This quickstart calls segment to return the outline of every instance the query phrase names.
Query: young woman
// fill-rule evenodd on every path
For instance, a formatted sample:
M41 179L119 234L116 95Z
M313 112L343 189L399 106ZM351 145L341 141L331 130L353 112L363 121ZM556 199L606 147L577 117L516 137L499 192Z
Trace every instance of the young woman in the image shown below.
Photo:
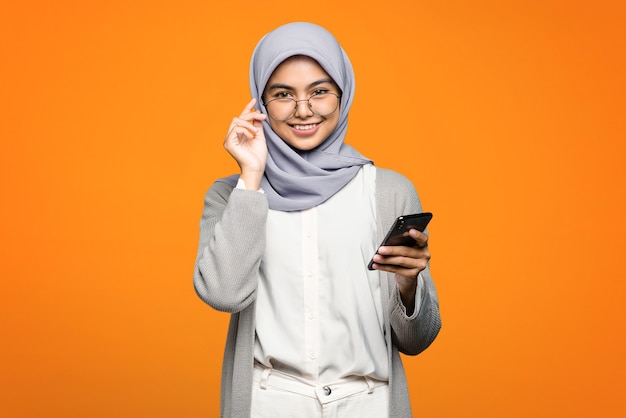
M440 330L438 300L428 267L430 256L426 234L411 229L416 246L382 246L374 257L374 271L366 268L379 243L397 216L421 212L420 202L412 184L400 174L374 167L372 162L344 143L349 112L354 96L354 73L348 57L332 35L317 25L299 22L281 26L262 38L252 55L250 77L252 99L231 123L223 146L239 165L241 174L216 181L206 193L194 279L195 289L201 299L217 310L232 313L222 369L221 410L222 417L411 417L406 379L399 352L415 356L430 345Z

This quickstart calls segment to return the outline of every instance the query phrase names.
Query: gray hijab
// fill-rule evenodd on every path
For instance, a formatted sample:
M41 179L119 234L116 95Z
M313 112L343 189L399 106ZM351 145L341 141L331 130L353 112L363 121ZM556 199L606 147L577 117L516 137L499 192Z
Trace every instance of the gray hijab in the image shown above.
M337 84L342 92L339 120L337 127L326 140L315 149L308 151L296 151L283 141L271 128L267 119L263 123L268 150L267 164L261 186L265 192L271 209L285 211L294 211L312 208L327 200L352 180L362 165L372 163L350 146L344 143L348 120L348 115L354 96L355 83L352 65L344 51L332 34L318 25L302 22L296 22L281 26L264 36L257 45L252 56L250 68L250 85L252 97L257 99L257 105L262 113L267 114L261 99L267 82L275 69L288 58L297 55L303 55L315 59ZM232 184L236 181L237 175L226 179Z

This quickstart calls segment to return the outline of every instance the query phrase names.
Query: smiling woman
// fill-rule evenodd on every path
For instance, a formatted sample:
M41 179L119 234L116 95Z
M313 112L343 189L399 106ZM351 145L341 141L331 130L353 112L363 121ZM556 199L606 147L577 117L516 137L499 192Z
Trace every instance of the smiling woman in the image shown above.
M295 56L284 61L274 72L270 78L264 94L264 103L270 117L269 122L272 129L288 144L297 150L304 151L312 150L321 144L337 126L339 119L337 109L339 105L340 91L330 77L314 59L304 56Z
M1 2L0 11L1 137L0 274L0 324L1 346L0 417L126 418L219 417L220 373L228 315L213 310L196 296L189 285L204 191L217 179L241 171L222 145L230 122L253 96L266 144L271 149L262 175L279 193L263 183L260 202L312 200L310 209L292 212L301 218L318 213L318 254L312 254L302 225L269 208L266 233L258 234L258 220L234 212L258 192L233 189L221 180L207 203L202 235L231 250L229 234L248 243L260 237L268 254L256 269L266 275L269 261L285 263L274 268L321 302L330 286L307 279L302 253L333 268L337 284L346 284L359 267L342 265L347 252L358 250L359 233L376 229L366 217L372 192L365 187L332 193L335 156L348 153L330 138L312 151L297 151L274 135L261 96L274 69L292 55L316 53L299 49L282 35L276 42L277 62L264 53L249 84L247 77L251 52L260 37L285 22L312 19L332 31L349 55L358 80L354 106L343 59L333 52L313 57L341 90L339 117L348 109L350 119L345 141L381 167L392 167L413 181L435 221L429 226L430 271L436 280L445 326L431 347L415 358L402 357L415 417L626 417L623 389L626 378L626 273L625 252L626 102L626 4L623 0L397 1L390 7L364 7L363 3L322 0L309 7L294 7L294 1L276 0L251 8L252 2L77 0ZM303 329L320 320L320 333L334 331L323 320L339 312L325 301L317 319L301 305L288 313ZM253 363L254 353L231 349L226 357L225 383L237 364ZM241 273L227 276L258 304L268 296L245 284ZM243 387L223 386L244 405L250 403L248 383ZM344 306L370 283L346 290L335 303ZM237 320L240 348L256 337ZM337 353L356 338L343 327ZM210 205L227 201L229 210L211 218ZM283 327L286 306L269 324ZM248 262L244 248L229 260ZM322 148L331 148L331 158L323 159ZM291 288L276 280L273 290ZM372 300L382 300L371 287Z
M430 255L426 234L411 228L412 244L377 247L383 235L397 216L421 212L421 205L413 186L403 175L374 167L371 161L345 143L348 115L354 96L354 73L347 55L328 31L311 23L294 23L279 27L260 40L252 57L250 85L253 97L229 126L224 146L242 170L240 174L216 181L206 194L194 279L195 288L200 298L215 309L232 313L222 373L221 414L225 417L380 417L407 418L412 414L400 352L414 356L428 348L440 330L438 300L428 266ZM367 267L374 253L372 271Z

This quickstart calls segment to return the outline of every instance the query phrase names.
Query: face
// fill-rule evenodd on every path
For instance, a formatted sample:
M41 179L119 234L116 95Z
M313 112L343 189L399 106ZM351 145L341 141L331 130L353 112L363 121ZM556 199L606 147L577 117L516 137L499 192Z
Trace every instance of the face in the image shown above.
M306 151L316 148L331 134L338 125L339 117L339 105L333 113L323 116L317 115L310 109L306 100L313 96L333 93L340 95L340 91L330 77L314 59L303 56L296 56L286 60L278 66L271 76L266 86L263 97L265 103L278 98L290 98L298 100L295 115L286 121L279 121L268 118L271 127L286 143L297 150Z

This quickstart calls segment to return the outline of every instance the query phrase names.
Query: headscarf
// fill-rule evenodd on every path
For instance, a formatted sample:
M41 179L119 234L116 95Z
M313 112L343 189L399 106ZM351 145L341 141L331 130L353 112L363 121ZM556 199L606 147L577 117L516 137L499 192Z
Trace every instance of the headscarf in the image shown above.
M350 146L344 143L348 121L348 114L353 100L355 87L354 73L350 60L333 35L325 29L315 24L303 22L296 22L281 26L264 36L257 45L253 53L250 66L250 85L252 97L256 98L260 112L267 114L262 98L265 87L274 70L283 62L292 56L303 55L314 59L329 75L342 91L339 120L336 128L322 144L310 151L295 150L282 140L272 129L267 118L263 123L268 152L267 163L261 187L266 193L270 209L285 211L294 211L312 208L324 202L340 190L354 178L361 166L372 162ZM232 176L226 180L233 185L237 176Z

